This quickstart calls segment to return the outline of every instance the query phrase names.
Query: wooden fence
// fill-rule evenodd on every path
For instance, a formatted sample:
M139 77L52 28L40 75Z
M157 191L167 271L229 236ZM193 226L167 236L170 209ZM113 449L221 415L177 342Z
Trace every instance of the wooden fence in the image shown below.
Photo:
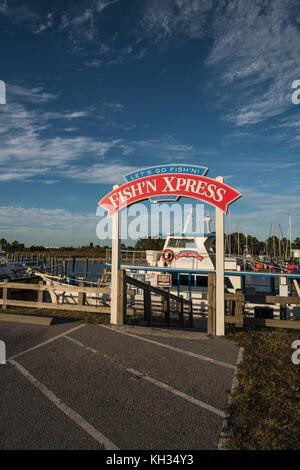
M0 291L2 291L2 299L0 299L0 304L4 310L9 306L52 309L59 310L67 310L110 314L110 306L108 302L101 299L101 294L111 294L111 287L85 287L82 282L80 286L64 285L45 285L42 280L39 284L27 284L5 281L0 283ZM148 325L152 325L152 316L153 310L151 294L161 297L161 308L167 325L170 325L171 313L171 301L176 304L175 310L178 315L179 323L183 327L185 323L185 307L187 311L189 320L188 323L192 328L193 322L193 313L192 300L185 299L181 296L177 296L172 294L167 291L127 276L125 270L119 270L119 282L120 308L123 313L124 323L127 319L127 314L135 312L134 306L128 302L128 297L131 298L135 296L136 290L132 286L143 291L142 303L138 306L144 310L144 319ZM75 292L77 303L51 303L44 299L44 292L65 293L70 293ZM37 292L37 299L33 301L24 299L20 300L12 299L11 296L12 291L26 291ZM93 294L94 298L99 295L99 301L104 305L88 305L88 294Z
M9 282L5 281L0 283L0 288L2 291L2 299L0 299L0 305L2 305L2 309L6 309L9 306L39 308L62 310L71 310L87 312L106 313L110 312L110 306L102 306L86 305L86 294L99 294L110 293L110 288L104 287L99 288L95 287L88 287L68 285L65 289L66 291L71 292L78 293L78 304L62 303L51 303L44 300L44 291L63 291L64 286L54 286L44 285L42 281L38 284L26 284L15 282ZM37 291L37 301L19 300L10 299L12 290Z
M280 296L276 296L262 293L256 294L244 294L240 289L235 294L229 293L225 293L225 323L229 324L233 324L240 327L247 326L262 326L293 329L300 329L300 321L292 321L286 319L287 309L287 305L300 305L300 297L296 296L290 296L286 297ZM208 334L215 335L216 298L215 287L215 273L209 273L208 278ZM245 303L257 304L258 309L267 307L272 308L275 304L279 304L280 308L280 319L255 317L245 314Z

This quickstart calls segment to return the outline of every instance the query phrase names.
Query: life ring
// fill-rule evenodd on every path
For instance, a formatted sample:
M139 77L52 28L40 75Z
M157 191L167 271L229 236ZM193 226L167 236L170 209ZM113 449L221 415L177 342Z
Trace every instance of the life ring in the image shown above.
M172 261L174 257L174 254L172 250L170 249L167 249L163 250L163 251L161 255L162 260L166 262L167 262L167 263Z

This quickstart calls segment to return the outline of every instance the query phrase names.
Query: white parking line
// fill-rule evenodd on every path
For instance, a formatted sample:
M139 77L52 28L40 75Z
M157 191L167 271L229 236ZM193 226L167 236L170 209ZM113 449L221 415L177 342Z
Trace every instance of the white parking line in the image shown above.
M223 418L227 418L227 415L223 411L216 408L189 395L174 388L158 380L151 377L146 374L131 368L127 368L123 367L112 358L105 354L88 346L83 343L68 336L63 337L68 340L94 354L100 354L102 357L111 362L116 366L122 369L131 374L139 377L161 388L166 390L171 393L184 399L195 405L205 409Z
M206 356L181 349L170 345L146 338L141 337L141 336L116 329L110 327L105 325L99 324L99 326L110 330L111 331L126 335L132 337L136 338L142 341L157 345L179 353L205 361L213 363L216 365L236 370L236 366L231 364L225 363L226 362L216 360L212 358Z
M52 391L48 389L34 377L20 364L11 358L8 362L11 364L48 399L59 409L74 422L84 430L88 434L101 445L107 450L120 450L117 446L107 438L93 426L89 423L81 416L61 401Z
M224 412L195 398L176 389L164 383L138 371L134 369L125 369L129 372L151 383L172 393L173 394L185 399L193 404L205 409L218 415L223 418L225 418L228 416Z
M82 324L69 330L54 337L50 338L50 339L38 344L39 345L34 346L12 356L7 359L7 361L15 359L27 353L39 348L56 340L63 337L68 334L81 328L85 326L86 326L86 324Z

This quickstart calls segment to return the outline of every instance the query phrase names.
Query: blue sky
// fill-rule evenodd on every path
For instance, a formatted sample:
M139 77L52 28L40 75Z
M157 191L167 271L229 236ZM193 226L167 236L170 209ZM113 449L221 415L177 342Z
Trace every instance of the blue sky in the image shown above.
M288 214L292 215L294 236L300 236L299 195L300 106L292 103L292 82L300 79L300 20L299 3L295 1L203 0L160 0L20 1L0 0L0 80L6 81L7 103L0 106L0 178L1 184L0 237L27 243L54 245L96 243L97 203L116 183L123 183L122 175L134 169L158 164L187 163L208 166L208 177L224 176L226 182L242 193L243 197L231 206L231 226L234 231L239 220L242 231L254 234L261 239L268 237L272 216L281 223L283 234L287 236Z

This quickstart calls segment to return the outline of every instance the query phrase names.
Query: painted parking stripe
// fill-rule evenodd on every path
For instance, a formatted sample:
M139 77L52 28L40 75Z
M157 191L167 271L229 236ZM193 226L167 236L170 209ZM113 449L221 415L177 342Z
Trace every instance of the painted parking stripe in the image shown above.
M98 325L111 331L126 335L132 337L136 338L142 341L157 345L176 352L205 361L210 362L216 365L224 367L231 369L236 370L236 366L231 364L225 363L226 362L216 360L212 358L206 356L181 349L170 345L146 338L140 336L135 334L126 332L121 330L112 328L108 326L100 324Z
M94 354L98 353L104 358L108 360L118 367L133 375L141 378L177 396L186 400L195 405L205 409L223 418L227 418L227 414L220 410L187 394L176 389L158 380L151 377L146 374L131 368L124 368L112 358L107 355L100 352L69 336L63 337L68 340Z
M61 411L80 427L95 440L107 450L119 450L119 448L99 431L76 412L70 408L64 403L50 390L29 373L30 372L20 364L11 358L8 362L14 366L29 382L33 385L49 400Z
M164 383L138 371L134 369L125 369L129 372L163 389L192 403L193 404L212 412L225 419L227 416L224 412L193 397L174 388Z
M86 326L86 324L82 324L69 330L65 332L55 336L37 345L27 349L8 358L7 361L15 359L27 353L42 347L58 339L63 337L68 334L77 330L85 326Z

